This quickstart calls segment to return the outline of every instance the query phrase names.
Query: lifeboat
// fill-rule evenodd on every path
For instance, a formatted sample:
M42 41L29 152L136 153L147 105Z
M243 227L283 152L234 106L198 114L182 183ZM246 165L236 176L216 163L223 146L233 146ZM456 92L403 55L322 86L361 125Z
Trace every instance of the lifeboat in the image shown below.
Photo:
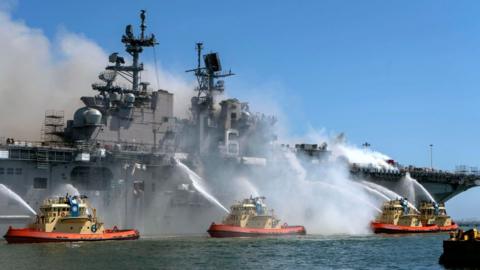
M372 230L376 233L420 233L437 232L440 230L438 224L423 224L421 220L421 216L417 210L410 204L406 198L397 199L385 202L382 207L382 213L378 216L376 220L371 223Z
M265 197L248 198L231 206L231 211L221 224L212 223L207 231L211 237L248 237L271 236L300 235L305 235L306 233L304 226L290 226L286 223L282 224L273 214L273 210L268 210L264 202Z
M96 213L96 209L88 207L87 196L70 196L68 195L64 197L58 197L46 199L40 208L40 215L36 215L36 221L27 228L14 228L10 227L4 237L8 243L28 243L51 242L95 241L116 240L133 240L139 238L139 231L131 229L125 230L120 230L115 226L111 229L104 228L104 224L98 220Z

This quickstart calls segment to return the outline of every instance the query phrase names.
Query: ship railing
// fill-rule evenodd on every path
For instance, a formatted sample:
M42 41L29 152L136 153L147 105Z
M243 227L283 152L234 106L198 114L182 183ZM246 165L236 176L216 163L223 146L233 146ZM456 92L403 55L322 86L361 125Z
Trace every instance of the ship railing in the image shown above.
M72 148L73 144L62 142L47 142L43 141L21 140L16 140L13 138L0 138L0 147L27 147L31 148L35 147L40 148L46 148L59 149Z
M103 140L96 140L96 141L99 146L104 148L110 151L117 152L151 152L153 148L154 150L155 145L154 144L139 142L125 142L121 141Z

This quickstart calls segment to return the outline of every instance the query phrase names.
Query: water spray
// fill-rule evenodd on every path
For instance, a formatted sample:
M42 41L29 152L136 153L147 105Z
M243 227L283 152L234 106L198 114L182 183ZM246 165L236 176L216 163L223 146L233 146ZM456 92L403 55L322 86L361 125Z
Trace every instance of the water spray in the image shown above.
M385 187L372 182L364 181L361 182L366 185L371 187L371 188L375 189L389 197L390 200L395 199L403 198L404 197L395 192ZM409 206L415 210L416 212L420 213L420 211L409 201L407 201Z
M26 208L28 210L34 215L37 215L37 213L17 194L13 191L7 187L3 184L0 184L0 194L1 194L10 198L16 201Z
M195 189L202 194L205 198L218 206L223 210L228 213L230 213L230 211L219 202L214 196L207 192L203 184L202 185L203 180L202 178L180 161L176 159L175 160L176 162L179 167L187 173Z
M424 186L419 183L416 179L412 178L409 172L407 172L405 176L405 177L407 180L412 182L416 187L420 188L421 191L427 196L429 200L435 203L436 203L436 201L430 193L426 190Z

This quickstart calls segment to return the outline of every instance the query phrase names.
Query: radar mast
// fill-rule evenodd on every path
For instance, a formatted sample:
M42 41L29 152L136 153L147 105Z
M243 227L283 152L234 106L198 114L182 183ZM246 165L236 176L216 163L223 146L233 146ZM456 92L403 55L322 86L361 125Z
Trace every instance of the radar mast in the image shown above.
M203 55L204 65L202 68L201 62L203 43L196 43L197 57L197 67L186 72L194 72L197 79L198 85L194 90L199 93L191 99L191 113L197 129L198 137L196 144L200 153L207 151L208 147L207 137L211 127L215 127L216 123L214 120L214 95L224 92L224 81L218 79L234 75L230 70L226 73L222 73L222 69L220 59L218 53L210 53Z
M203 43L198 42L200 43L196 43L197 57L197 68L186 71L189 72L194 72L197 79L198 85L195 89L198 93L197 98L199 103L206 105L210 109L211 109L214 93L222 93L224 90L224 81L219 79L225 77L236 75L230 71L226 73L222 73L222 69L219 54L215 52L203 55L205 65L203 68L201 65L201 60L203 47Z
M123 65L125 62L123 58L118 56L118 53L111 54L108 61L115 64L106 67L107 70L112 70L121 76L132 84L132 91L134 94L139 91L139 74L143 69L143 63L139 63L139 56L143 51L143 47L152 47L158 44L153 33L148 36L145 35L145 31L147 27L145 23L146 15L146 11L142 9L140 15L141 23L140 27L141 31L140 37L136 37L134 34L132 25L127 25L125 29L125 33L122 37L121 42L125 44L125 51L132 56L132 64L128 66Z

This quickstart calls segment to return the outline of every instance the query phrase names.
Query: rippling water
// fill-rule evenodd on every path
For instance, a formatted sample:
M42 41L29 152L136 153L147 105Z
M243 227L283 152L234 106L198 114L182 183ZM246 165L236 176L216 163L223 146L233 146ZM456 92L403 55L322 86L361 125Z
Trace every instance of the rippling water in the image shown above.
M388 236L380 235L358 236L311 236L280 238L213 239L205 236L144 238L136 241L116 241L107 242L32 244L8 245L5 241L0 242L0 270L11 269L63 269L67 270L76 269L443 269L437 262L442 250L442 240L449 237L445 234L429 234L427 235L410 235Z

